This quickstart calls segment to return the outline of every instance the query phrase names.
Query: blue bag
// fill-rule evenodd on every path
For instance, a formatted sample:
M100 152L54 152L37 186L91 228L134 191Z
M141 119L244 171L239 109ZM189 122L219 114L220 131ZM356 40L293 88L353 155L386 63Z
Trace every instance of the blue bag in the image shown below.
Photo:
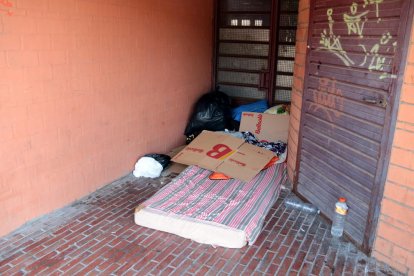
M256 112L261 113L267 110L268 109L268 105L266 100L262 100L248 104L239 106L239 107L232 109L232 118L236 121L241 121L241 116L243 112Z

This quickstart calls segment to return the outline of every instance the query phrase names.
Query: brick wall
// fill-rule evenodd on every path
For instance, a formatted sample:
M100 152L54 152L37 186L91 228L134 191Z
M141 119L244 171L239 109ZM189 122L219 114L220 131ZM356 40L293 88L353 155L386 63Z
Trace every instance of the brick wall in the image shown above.
M308 33L309 16L310 6L310 0L300 0L299 4L298 27L296 35L296 52L294 68L294 76L292 92L291 112L288 145L289 143L288 152L288 174L289 180L293 183L296 171L296 167L298 144L300 121L304 84L304 80L306 56Z
M381 206L381 213L374 248L374 257L387 263L399 270L410 275L414 275L414 163L414 22L413 22L411 39L408 60L405 71L403 87L401 93L399 111L390 162L387 180L385 185L384 196Z
M0 236L33 218L66 204L131 171L138 157L148 152L164 152L183 142L183 132L191 106L198 96L210 89L212 48L212 1L174 0L125 0L121 1L105 0L10 0L11 8L5 7L6 1L0 1L0 204Z

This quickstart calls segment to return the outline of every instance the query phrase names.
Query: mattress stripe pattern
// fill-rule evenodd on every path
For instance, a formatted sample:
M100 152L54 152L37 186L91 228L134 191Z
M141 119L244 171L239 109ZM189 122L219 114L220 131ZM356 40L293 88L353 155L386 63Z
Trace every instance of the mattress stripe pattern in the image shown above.
M277 198L281 186L286 180L285 163L277 164L259 173L254 179L249 182L244 182L236 179L224 180L210 180L208 177L211 171L200 168L196 166L190 166L169 184L161 189L152 197L143 203L148 208L159 213L170 214L188 219L195 220L201 223L213 223L222 225L244 231L246 235L248 243L253 245L261 231L265 217Z

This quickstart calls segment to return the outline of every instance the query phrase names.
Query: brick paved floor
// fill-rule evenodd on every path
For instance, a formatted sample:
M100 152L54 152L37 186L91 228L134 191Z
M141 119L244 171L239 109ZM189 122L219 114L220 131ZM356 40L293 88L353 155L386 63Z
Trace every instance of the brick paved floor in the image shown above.
M220 274L243 275L297 275L398 275L388 267L379 263L360 252L351 244L342 240L332 239L329 232L329 225L316 215L285 209L283 201L288 191L283 192L267 217L264 229L255 245L239 249L216 248L198 243L169 234L137 226L133 221L133 209L157 190L159 186L156 181L140 180L128 176L107 186L76 203L29 223L12 233L0 239L0 275L28 274L33 275L92 275L96 274L133 275L194 275L216 275Z

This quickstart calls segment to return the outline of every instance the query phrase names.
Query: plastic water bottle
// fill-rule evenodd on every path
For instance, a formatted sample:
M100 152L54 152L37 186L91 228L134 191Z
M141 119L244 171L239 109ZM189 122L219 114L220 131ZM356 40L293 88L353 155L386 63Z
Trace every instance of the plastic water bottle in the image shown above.
M344 227L346 216L348 211L348 207L346 203L346 199L341 197L335 205L335 212L331 229L331 235L335 237L341 237L343 234Z
M311 204L302 202L302 201L297 198L293 197L289 197L287 198L286 198L284 203L286 208L291 209L296 209L309 213L320 213L320 211L318 208Z

